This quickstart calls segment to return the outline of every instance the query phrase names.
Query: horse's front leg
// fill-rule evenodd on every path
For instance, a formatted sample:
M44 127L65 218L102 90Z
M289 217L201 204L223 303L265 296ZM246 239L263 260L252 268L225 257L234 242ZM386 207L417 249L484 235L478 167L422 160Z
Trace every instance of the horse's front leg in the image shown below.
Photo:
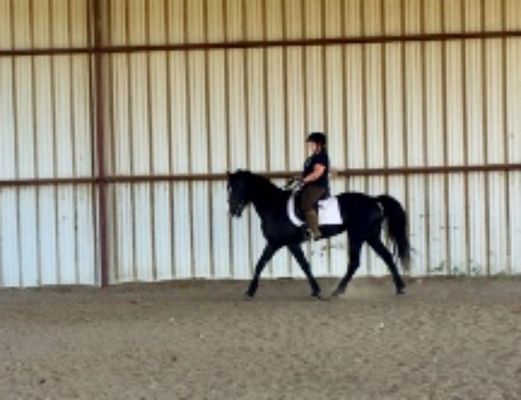
M313 275L311 271L311 267L309 263L305 257L300 245L296 244L292 245L287 245L291 253L295 258L299 264L306 276L310 285L312 292L312 296L315 297L320 298L321 290L318 283Z
M260 276L264 268L269 261L275 253L281 246L276 246L269 243L265 246L262 254L257 263L255 269L253 278L245 295L249 298L253 298L257 290L259 283Z

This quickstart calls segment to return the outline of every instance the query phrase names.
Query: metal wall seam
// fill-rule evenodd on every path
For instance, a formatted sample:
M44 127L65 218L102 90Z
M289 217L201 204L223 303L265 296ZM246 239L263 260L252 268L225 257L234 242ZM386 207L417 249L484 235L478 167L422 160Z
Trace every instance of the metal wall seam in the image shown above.
M421 42L420 47L421 90L422 94L421 103L421 112L422 150L423 166L429 165L428 156L429 148L427 142L427 109L426 56L426 44ZM427 275L429 261L432 258L429 234L431 230L431 223L430 212L431 208L430 195L431 190L430 177L424 175L422 178L425 189L423 194L424 200L423 204L424 210L423 214L424 222L424 229L423 233L425 238L425 248L424 257L427 261L418 273L422 275ZM425 34L426 30L426 9L425 0L420 0L420 34Z
M103 275L100 267L103 258L98 239L99 226L99 214L96 201L100 192L95 185L87 185L84 190L85 205L78 217L85 219L83 223L78 225L90 240L90 246L82 246L79 251L82 255L82 262L85 267L80 269L82 275L80 283L95 285L103 283ZM92 103L92 96L93 70L91 57L86 55L82 57L84 63L83 80L74 80L83 90L84 95L79 97L84 101L77 102L82 104L84 108L78 107L76 114L79 118L75 119L79 125L82 120L85 125L78 150L78 160L84 159L82 166L92 178L95 172L95 157L94 112L94 107ZM84 0L82 12L78 16L84 20L83 24L73 24L82 28L84 40L90 47L94 29L92 3ZM86 147L89 151L82 153ZM82 82L82 87L79 82Z
M208 150L211 154L209 161L209 168L212 173L229 169L227 154L228 150L227 107L225 100L226 85L225 76L225 53L222 49L214 52L207 52L206 68L205 72L207 84L208 130ZM215 198L226 199L226 182L219 182L211 182L212 187L211 214L211 225L212 246L210 250L213 261L213 277L219 278L224 277L230 277L230 262L231 246L229 237L230 229L230 220L221 200L215 202ZM226 28L224 24L224 5L222 1L208 3L207 14L207 32L208 38L219 38L224 37Z
M461 57L461 73L462 77L461 82L461 88L462 94L461 98L463 135L463 164L468 166L468 143L469 139L468 126L468 120L467 105L468 101L467 90L467 75L466 71L467 57L467 42L462 40ZM466 274L470 274L470 224L469 183L469 179L468 175L463 175L464 189L463 188L464 204L464 232L465 238L464 257L465 263L461 270ZM465 32L466 28L466 11L465 2L464 0L460 3L461 10L460 12L461 16L460 29Z
M284 130L285 116L285 105L284 60L284 48L269 48L266 54L267 58L266 73L267 78L266 87L268 123L267 135L269 136L269 156L270 170L275 170L284 169L286 161L285 134ZM275 0L266 0L266 32L268 40L275 39L273 40L281 39L283 34L283 26L284 22L282 9L283 3ZM292 276L289 270L289 257L286 249L282 249L273 256L269 271L271 277ZM276 183L281 184L282 180L275 180Z
M2 168L0 172L0 176L8 176L19 177L18 167L17 122L16 77L15 61L14 57L9 60L0 60L0 66L4 66L1 71L8 70L9 74L3 72L0 76L0 98L4 101L0 102L0 114L5 125L1 132L2 140L5 144L2 148ZM18 275L19 269L15 271L11 268L5 268L7 264L20 265L20 238L19 229L20 223L18 202L19 196L19 188L14 188L8 192L4 190L0 191L2 211L0 223L0 235L2 239L2 247L0 255L2 259L2 286L12 286L21 285ZM14 12L12 0L8 2L9 12L4 14L5 18L9 14L9 24L1 24L6 28L6 32L1 35L7 41L2 45L14 47ZM5 136L10 132L11 146L8 146Z
M102 83L102 71L101 56L99 55L90 60L94 68L93 74L90 76L93 78L91 100L92 104L91 109L91 116L97 118L92 122L93 134L92 141L95 152L93 159L97 164L92 173L96 173L98 177L103 178L105 171L105 156L103 151L104 137L104 124ZM97 237L99 248L99 253L100 283L102 287L106 286L109 282L108 248L107 239L107 209L106 205L107 197L106 186L102 180L100 185L98 185L96 215L97 221ZM102 44L101 18L100 14L101 10L101 5L99 0L94 0L88 16L89 26L91 30L89 37L91 47L95 47Z
M481 44L477 41L464 42L464 61L462 66L466 79L464 90L465 99L463 100L466 136L465 152L467 165L472 164L479 164L483 162L481 149L483 130L480 117L481 109L480 79L481 75L480 50ZM467 195L468 201L466 230L467 234L467 273L474 274L483 269L486 262L485 233L482 222L485 216L483 187L485 177L483 173L464 174L467 182ZM475 29L480 29L480 7L476 7L474 3L466 0L462 14L464 30ZM470 202L471 194L473 198Z
M134 173L141 174L150 174L150 156L151 136L148 130L149 124L148 103L150 87L147 80L148 58L149 54L137 53L130 56L130 81L132 152L132 157ZM133 185L133 198L134 240L135 270L137 274L134 279L141 281L148 281L153 279L153 235L151 193L151 185L147 183ZM141 40L146 40L146 0L129 2L129 39L131 44Z
M266 171L269 161L267 157L266 124L266 110L265 106L266 102L264 89L265 83L265 49L247 49L248 56L248 67L250 82L248 86L249 90L249 109L248 113L249 117L249 125L247 131L250 136L248 140L250 148L248 165L253 171L260 170ZM263 15L264 4L262 0L251 1L247 0L249 7L245 7L245 3L243 3L248 29L248 35L263 35L264 26L263 21ZM250 276L257 260L260 256L265 245L265 241L260 228L260 221L254 210L249 210L251 225L250 224L251 236L250 255L252 262L250 266ZM240 221L234 220L231 224L241 223Z
M265 133L265 156L266 170L270 172L272 168L271 163L271 143L270 120L268 92L268 53L269 49L263 47L262 52L262 72L263 76L262 81L262 92L264 116L263 120ZM261 2L260 18L262 21L262 39L267 42L268 38L267 25L267 0L260 0ZM264 271L264 275L273 276L273 260L270 260Z
M171 60L171 85L169 89L171 93L172 105L170 119L172 126L172 142L173 174L188 174L190 166L187 155L190 150L188 134L190 125L189 116L189 90L186 78L188 66L187 61L188 51L172 52L168 55ZM193 259L190 229L191 224L189 202L189 182L175 182L174 191L173 226L175 239L174 244L174 249L176 269L176 278L190 278L192 274L191 266ZM175 0L169 14L169 26L171 30L171 36L180 40L186 37L186 0Z
M226 50L226 57L228 78L226 88L228 105L229 151L231 169L247 167L247 144L245 126L246 107L245 90L244 49ZM232 253L234 269L234 273L237 278L248 278L252 267L249 264L250 260L249 225L248 213L244 213L244 218L233 225L234 232L232 245L233 249ZM242 26L242 2L238 0L227 0L225 6L226 40L242 39L244 30ZM222 197L218 200L224 202L226 198Z
M170 53L165 52L166 72L166 119L167 137L168 167L169 174L173 174L174 170L174 164L172 146L173 126L170 115L172 108L172 78L171 74L172 66ZM174 202L174 190L175 186L173 182L169 182L168 187L169 194L168 199L168 203L170 214L167 220L170 224L169 234L170 250L170 263L169 270L171 279L175 278L177 269L175 244L176 239L174 219L176 205ZM169 0L164 0L164 8L163 12L164 16L165 34L164 42L168 42L172 34L170 20L171 9Z
M384 77L386 97L383 99L384 103L386 120L385 131L386 129L385 137L387 141L385 150L386 154L386 160L385 169L390 170L397 166L402 166L404 158L407 156L404 152L404 127L405 123L404 114L403 88L404 78L402 75L402 45L398 43L387 43L384 50L385 54L385 68ZM382 10L382 16L385 14L387 25L383 27L385 34L400 34L402 31L402 18L401 0L393 0L392 2L387 0L385 3L385 10ZM387 176L388 188L386 192L395 197L405 205L405 182L404 177L400 174L396 176L391 175Z
M154 139L159 135L159 129L154 129L153 121L159 120L159 116L152 116L152 93L151 74L153 57L161 54L145 54L146 60L146 84L147 88L146 99L147 124L148 152L148 174L156 173L155 162L156 159L154 149L156 148ZM156 281L158 277L157 255L159 251L156 242L156 207L159 208L156 200L155 191L163 185L159 184L148 184L148 200L150 207L148 217L150 220L150 228L151 244L150 248L151 276L149 276L152 281ZM147 45L151 44L151 26L159 28L158 25L150 23L151 13L150 8L151 0L146 0L144 7L144 26L146 41ZM167 158L163 156L158 159L164 159Z
M70 55L67 57L68 63L69 89L69 93L68 93L70 100L69 111L70 119L69 123L70 139L70 144L72 156L72 176L78 176L78 170L76 156L78 147L76 142L77 130L75 107L75 90L72 78L74 75L74 66L73 68L74 57ZM73 187L72 190L73 214L72 222L73 221L71 232L73 232L74 240L74 258L72 264L76 267L74 268L75 282L80 283L80 278L79 237L78 233L74 228L79 225L78 206L79 199L77 187ZM71 0L68 1L67 16L67 43L72 47L73 39L73 31L71 27L73 25L72 18L73 14ZM71 261L64 263L66 265L71 265Z
M283 107L284 111L283 124L283 128L282 132L284 140L284 169L289 170L290 149L292 148L290 145L289 116L288 76L289 73L288 68L288 49L284 46L282 49L282 71L283 85L282 89L283 93ZM288 35L287 18L287 4L286 0L282 0L280 4L282 40L287 40ZM286 273L289 276L295 276L300 272L300 268L298 264L288 251L286 255L287 260Z
M224 88L225 110L226 151L226 156L227 172L234 169L231 150L231 146L232 140L230 135L231 121L230 93L229 89L230 85L230 72L229 49L224 49ZM236 278L238 268L236 260L236 245L237 241L240 241L240 234L237 230L237 225L232 222L229 226L230 230L229 252L230 262L229 272L230 276ZM222 0L222 19L224 42L228 41L229 34L228 17L228 9L226 0Z
M506 57L507 65L507 104L508 116L507 120L508 132L508 148L509 152L508 157L511 163L518 162L521 158L519 150L521 147L521 117L517 103L521 100L521 79L519 73L519 60L521 60L521 41L512 39L508 39L506 44L508 57ZM511 207L510 214L511 228L509 234L512 244L511 249L512 273L518 274L521 273L521 247L513 243L521 243L521 212L519 207L513 205L518 204L521 198L521 174L514 172L510 172L509 195ZM516 0L508 0L506 6L506 21L507 27L516 26L521 26L521 9Z
M386 149L385 145L386 125L386 115L384 93L385 82L382 78L382 72L385 66L385 53L384 44L374 44L367 46L366 56L367 84L366 88L367 92L367 121L366 139L367 151L367 166L386 168ZM379 0L367 1L368 9L374 11L366 14L366 35L379 34L385 34L383 3ZM381 258L372 250L371 246L367 246L371 271L371 275L382 276L388 272L387 267ZM368 187L367 192L372 195L378 195L385 192L385 176L378 177L368 177L367 182Z
M503 71L502 43L500 39L487 40L487 55L486 59L488 80L487 97L489 132L487 147L490 162L505 162L504 141L505 120L503 118L506 105L502 103L503 97L502 75ZM491 237L491 270L493 275L503 272L503 268L508 264L507 246L508 240L506 226L507 207L505 186L507 181L507 174L490 174L490 187L491 217L490 221ZM502 12L500 0L494 0L486 2L485 15L485 29L490 27L502 28Z
M135 159L134 140L135 130L133 120L134 97L132 95L132 75L135 68L132 62L136 55L134 54L128 54L125 58L125 64L123 68L126 70L126 78L125 83L128 96L128 100L126 104L127 108L128 140L126 144L128 154L130 175L135 175ZM125 185L120 189L128 189L129 213L128 223L130 224L130 241L127 242L127 247L130 243L130 249L123 248L130 252L130 275L126 280L133 281L139 279L138 275L136 239L136 192L138 188L134 185ZM124 17L125 25L125 45L131 44L131 38L130 29L131 25L130 6L131 3L126 2Z
M251 156L250 125L250 77L248 60L249 49L243 49L243 54L242 67L244 71L244 88L245 110L245 124L244 129L246 145L246 165L249 170L253 169L251 163L252 154ZM254 241L253 226L254 210L250 209L247 214L248 222L248 263L247 270L251 276L253 273L256 260L253 253L253 239ZM247 0L242 0L240 4L241 12L241 32L242 40L247 40L248 34L247 13ZM286 70L284 74L288 74ZM223 214L227 214L225 211ZM285 5L284 1L283 8Z
M322 80L321 84L322 88L322 122L323 130L331 139L331 132L328 115L329 115L328 111L330 107L329 103L328 76L329 75L327 67L327 47L321 47L321 70ZM331 239L328 238L325 245L321 245L320 249L323 263L325 262L326 266L324 273L330 276L332 275L331 256ZM325 39L326 36L326 5L325 0L320 0L320 36Z
M188 173L192 173L192 142L191 138L193 129L192 125L192 94L190 85L192 77L190 62L191 53L185 53L184 61L185 65L185 73L186 101L187 141L187 151L186 155L187 159L187 168ZM188 205L189 243L192 262L187 268L190 272L190 277L194 277L196 272L194 248L193 211L193 206L192 202L193 198L193 188L192 183L188 183L188 197L187 199ZM183 0L183 36L184 42L190 42L189 29L189 8L190 0Z
M107 125L109 134L105 142L109 152L110 170L111 174L119 173L119 167L120 153L117 149L116 132L125 132L121 129L118 129L117 125L116 110L116 103L120 103L116 100L116 86L117 82L114 76L119 69L119 64L117 61L126 56L110 54L107 58L108 67L106 80L107 84L107 114L108 118ZM110 197L108 201L111 208L111 226L106 229L110 229L110 259L109 282L118 282L120 279L120 263L119 230L119 222L120 208L117 201L119 192L117 185L111 185L108 192ZM106 37L102 38L108 45L112 45L116 39L119 31L113 28L113 24L115 9L115 2L112 0L106 3Z
M346 191L363 191L363 178L352 175L351 171L356 168L364 168L362 134L364 127L363 122L362 79L362 46L355 45L353 46L345 46L345 78L346 104L345 108L346 118L345 136L346 144L346 167L348 175L346 186ZM343 32L351 36L360 35L362 21L359 17L361 14L361 2L357 0L347 2L344 12ZM363 275L367 274L367 265L362 263L358 273ZM346 24L351 15L355 17L351 24ZM346 252L346 259L349 259L349 249Z
M508 133L509 129L507 87L507 43L506 39L501 39L501 85L502 107L503 131L503 155L502 153L503 162L510 163L508 149L509 137ZM511 231L511 214L510 209L511 207L509 191L510 185L510 175L507 171L505 177L504 194L506 215L505 224L506 228L505 231L507 235L506 240L506 266L507 274L512 274L512 237L510 233ZM506 0L500 0L501 14L501 30L507 30L507 19Z
M487 135L489 134L488 125L488 115L486 99L487 97L487 85L486 62L486 44L483 39L481 42L481 68L482 74L481 78L482 106L483 145L482 149L483 153L483 163L488 164L489 162L487 148ZM486 239L485 237L486 261L485 266L487 275L490 275L490 240L490 202L489 200L490 190L489 174L485 174L485 226ZM485 30L485 0L481 0L480 5L480 21L481 29Z
M406 75L406 44L402 43L400 47L400 66L401 72L400 76L401 80L401 90L402 88L401 99L402 125L402 133L403 158L402 162L405 167L409 167L409 145L408 140L409 136L408 111L408 83ZM400 0L399 6L400 14L400 34L403 35L406 33L406 9L404 0ZM410 200L409 185L410 181L408 176L403 177L404 192L404 196L402 204L406 210L410 210ZM408 219L410 224L411 218L410 213L408 213ZM409 224L409 235L413 229Z
M343 146L340 147L343 153L343 165L345 169L349 163L348 149L350 136L348 126L348 118L347 113L348 107L348 97L347 93L348 89L347 84L348 79L347 64L346 60L347 56L347 46L342 46L341 59L342 92L341 110L343 115L341 129L343 140ZM346 38L347 35L346 18L346 5L344 0L342 0L340 6L340 11L341 35ZM345 249L340 256L343 262L339 274L343 276L347 272L347 268L349 253L349 241L346 240L345 245ZM344 178L344 183L340 186L346 193L349 189L349 178L348 176Z
M22 285L41 285L41 268L40 270L41 252L40 233L41 229L40 212L39 207L41 192L40 188L34 189L34 202L32 208L34 208L34 224L31 226L26 226L25 234L23 234L26 243L26 238L32 233L34 236L34 249L35 253L32 260L32 271L22 264L21 276ZM31 124L32 142L33 168L32 175L39 178L41 176L39 169L40 164L39 159L38 138L37 134L39 127L37 123L36 80L36 70L34 57L30 57L30 78L31 86L30 105L32 113ZM31 47L35 47L34 31L35 27L33 4L32 2L29 3L30 27L29 34ZM32 194L30 190L25 190L26 194ZM31 229L35 226L35 230Z
M421 35L416 34L406 35L376 36L316 39L293 40L285 41L279 40L261 41L205 43L168 44L160 45L126 45L102 46L95 48L83 47L61 48L48 48L36 49L28 48L4 50L0 48L0 57L25 56L33 56L81 54L114 54L139 53L157 51L194 51L228 49L244 49L290 47L311 47L322 46L353 45L357 44L361 45L391 43L432 42L445 42L459 40L486 39L521 38L521 30L509 30L507 31L494 31L484 32L429 34Z
M460 165L464 163L464 124L463 120L464 114L462 104L463 99L462 68L462 41L447 43L447 65L446 69L448 90L446 99L447 107L447 158L449 165ZM448 229L451 246L450 261L448 265L449 273L456 275L465 270L465 232L464 227L465 223L464 194L464 180L462 174L452 174L448 179L448 189L449 221ZM461 0L446 3L446 27L449 31L461 29Z
M325 70L323 85L326 93L325 102L328 110L324 110L325 128L328 138L328 150L331 160L331 169L345 168L346 162L346 146L344 139L346 134L345 123L346 118L345 107L345 61L344 56L345 46L335 46L328 48L324 48L325 58L323 62ZM337 276L345 274L347 265L346 248L347 250L346 235L342 234L330 239L327 245L328 259L328 267L327 272L328 276ZM327 0L322 15L322 26L325 31L322 36L334 34L342 35L343 25L343 2L338 0ZM333 194L338 194L346 191L346 180L339 178L334 173L331 177L331 189Z
M304 132L308 132L310 131L308 103L309 92L307 78L308 71L307 64L307 57L308 51L307 47L302 47L300 56L301 60L302 78L302 84L303 90L302 101L303 113L302 117L303 121ZM300 10L301 14L300 29L300 39L304 41L307 37L306 11L306 4L305 0L300 0ZM311 251L311 247L308 242L304 245L305 249L305 254L308 260L310 259ZM302 160L305 160L307 156L307 147L305 144L302 148Z
M51 145L52 157L52 176L57 177L57 145L56 141L57 119L56 92L55 83L56 85L55 74L54 76L56 66L55 57L51 57L50 60L50 111L52 116L51 119L52 141ZM54 281L62 284L61 269L61 265L60 242L60 236L59 223L60 219L58 216L60 208L60 201L58 197L58 189L55 185L53 188L51 200L53 204L54 220L54 249L56 260L55 264L53 267ZM51 4L51 0L49 0L48 9L47 8L49 25L48 28L51 47L54 47L53 29L52 29L55 23L54 18L54 13Z
M441 59L442 67L441 71L442 73L442 105L443 135L443 167L448 165L448 137L447 133L448 129L447 105L446 102L448 89L447 88L447 45L444 41L442 44L442 55ZM444 260L440 266L439 271L444 274L450 275L451 253L452 245L451 245L449 228L450 230L449 207L449 178L448 174L444 174L443 186L444 200L444 213L444 224L442 228L444 230L445 248L445 256ZM446 25L446 2L443 0L441 4L441 30L444 34L447 30Z
M204 77L205 73L204 52L194 52L188 57L191 61L191 68L194 73L190 75L190 84L192 105L191 106L191 136L190 140L191 146L191 172L200 173L208 172L207 144L208 120L205 110L206 97ZM193 249L195 269L195 277L209 277L211 256L209 231L203 224L209 224L209 220L207 200L208 196L208 182L193 183L192 187L193 227ZM192 29L188 31L199 40L204 34L204 1L198 2L190 2L190 7L193 17L189 19Z
M208 51L204 51L204 84L205 90L204 106L206 117L206 150L208 166L208 171L213 171L213 167L212 162L214 157L211 146L210 119L211 111L209 98L210 96L209 70ZM214 232L211 226L208 230L209 238L209 277L216 277L214 252L215 250ZM210 225L213 225L213 187L213 183L209 182L207 188L207 214ZM209 22L208 11L209 6L207 2L203 2L203 21L204 25L203 30L204 41L208 42L209 38L208 29Z
M424 108L426 96L425 90L424 43L411 44L413 52L410 58L412 69L409 79L413 83L409 86L413 91L411 98L412 111L408 113L411 126L409 130L410 135L410 161L412 165L426 166L425 135L425 112ZM411 223L415 228L411 230L411 235L414 233L417 253L416 258L429 259L428 230L428 195L430 187L425 176L412 176L411 181ZM424 31L424 3L420 0L415 0L409 12L409 31L420 32ZM425 261L421 265L413 264L410 272L414 275L426 275Z
M368 125L368 99L367 88L368 84L367 69L367 47L362 45L361 52L361 69L360 73L361 83L361 102L362 124L362 142L360 151L362 155L362 164L364 168L368 168L368 136L369 132ZM360 258L361 268L361 272L369 276L373 274L372 263L371 264L372 259L368 249L366 247L362 249ZM364 37L368 36L367 33L367 3L365 0L360 2L359 9L361 23L360 28L360 34ZM368 177L364 177L361 181L361 186L364 193L368 193L369 189Z

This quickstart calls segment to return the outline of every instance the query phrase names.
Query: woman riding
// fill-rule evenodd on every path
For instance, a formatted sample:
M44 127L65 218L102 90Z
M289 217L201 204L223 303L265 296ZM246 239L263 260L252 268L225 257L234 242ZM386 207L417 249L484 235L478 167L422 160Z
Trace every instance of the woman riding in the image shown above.
M329 159L326 148L326 137L324 133L318 132L313 132L308 136L307 140L310 156L306 159L302 175L302 181L303 185L301 200L301 207L304 213L307 224L308 232L313 239L317 240L321 238L317 214L314 208L315 203L323 196L329 192L329 182L328 178L329 170Z

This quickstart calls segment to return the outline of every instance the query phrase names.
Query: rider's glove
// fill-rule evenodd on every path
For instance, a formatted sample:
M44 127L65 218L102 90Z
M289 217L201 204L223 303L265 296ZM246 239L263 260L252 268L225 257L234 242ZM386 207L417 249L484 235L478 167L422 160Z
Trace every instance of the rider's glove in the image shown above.
M289 190L296 191L300 190L303 186L304 184L300 178L292 178L286 183L285 188Z

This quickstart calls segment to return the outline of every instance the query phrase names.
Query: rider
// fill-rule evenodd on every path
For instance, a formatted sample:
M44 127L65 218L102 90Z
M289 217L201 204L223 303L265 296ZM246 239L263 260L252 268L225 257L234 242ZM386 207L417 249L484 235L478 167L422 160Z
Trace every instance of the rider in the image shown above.
M321 233L319 227L317 214L314 208L315 203L325 194L329 192L329 183L328 179L329 167L329 158L326 149L326 137L324 133L318 132L313 132L307 137L308 149L311 154L305 162L302 177L303 186L301 200L301 207L304 212L309 234L316 240L321 239Z

